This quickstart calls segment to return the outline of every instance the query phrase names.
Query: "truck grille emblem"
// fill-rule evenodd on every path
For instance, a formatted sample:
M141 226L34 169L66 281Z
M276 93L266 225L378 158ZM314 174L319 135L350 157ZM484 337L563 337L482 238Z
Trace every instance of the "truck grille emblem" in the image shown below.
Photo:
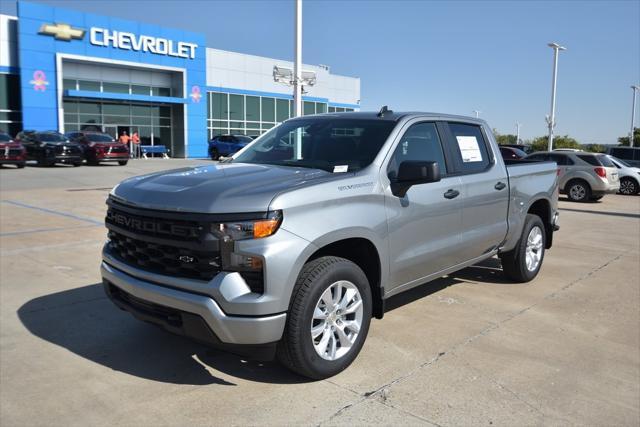
M178 258L181 262L186 263L193 263L195 260L195 258L187 255L182 255Z

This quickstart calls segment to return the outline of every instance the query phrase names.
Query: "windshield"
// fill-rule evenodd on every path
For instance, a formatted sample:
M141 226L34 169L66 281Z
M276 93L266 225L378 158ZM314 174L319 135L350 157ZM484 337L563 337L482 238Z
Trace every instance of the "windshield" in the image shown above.
M94 133L88 133L86 134L85 134L87 139L90 141L95 142L115 142L115 141L110 135Z
M38 137L40 141L49 142L63 142L67 140L62 134L56 133L52 133L46 132L48 133L38 133Z
M11 137L8 134L0 133L0 141L3 142L7 142L11 141Z
M625 167L633 167L625 161L618 158L612 156L612 160L613 160L621 165Z
M235 158L232 162L266 164L323 169L332 172L343 172L359 170L369 165L373 160L397 123L393 121L369 119L346 119L330 117L311 119L297 119L285 122L262 136Z
M602 165L602 166L607 167L615 167L615 166L609 158L605 155L599 155L597 156Z

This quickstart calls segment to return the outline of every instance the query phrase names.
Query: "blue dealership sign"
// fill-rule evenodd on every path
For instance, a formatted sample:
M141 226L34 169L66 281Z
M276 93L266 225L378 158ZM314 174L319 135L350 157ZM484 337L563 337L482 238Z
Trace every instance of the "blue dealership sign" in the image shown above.
M100 63L133 64L138 67L160 68L164 67L179 70L184 78L184 91L182 95L185 114L186 141L189 157L206 156L207 145L206 116L206 98L200 88L206 88L206 55L205 38L203 34L152 25L27 2L18 2L18 42L24 129L41 130L60 129L62 105L58 85L61 80L58 55L70 55L83 61ZM162 97L149 96L148 102L163 102Z

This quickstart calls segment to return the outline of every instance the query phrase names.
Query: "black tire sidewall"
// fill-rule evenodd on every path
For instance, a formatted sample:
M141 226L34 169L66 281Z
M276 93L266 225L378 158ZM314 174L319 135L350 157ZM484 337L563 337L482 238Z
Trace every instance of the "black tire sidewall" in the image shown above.
M312 286L302 299L295 302L304 306L300 318L291 318L290 321L301 322L296 341L302 344L300 350L303 359L306 363L312 377L319 378L325 378L335 375L348 367L358 355L366 338L370 324L372 309L372 300L370 287L366 276L358 266L348 260L343 259L332 265L315 278ZM346 280L354 284L358 289L363 302L363 318L361 328L356 341L349 352L341 358L334 361L325 360L316 352L311 339L310 330L314 309L323 292L332 284L340 280Z
M546 251L545 247L547 238L544 225L541 219L536 215L527 215L525 226L518 248L519 252L518 260L519 266L517 267L521 270L523 277L527 281L529 281L536 277L540 270L543 263ZM537 267L534 271L529 271L526 266L526 247L529 234L535 226L539 227L543 235L542 254L540 261Z
M622 182L629 182L633 185L634 191L633 191L629 193L624 193L621 191L620 190L620 194L627 195L634 195L638 193L639 191L639 187L637 182L630 178L624 178L619 181L621 181L620 183L622 186Z

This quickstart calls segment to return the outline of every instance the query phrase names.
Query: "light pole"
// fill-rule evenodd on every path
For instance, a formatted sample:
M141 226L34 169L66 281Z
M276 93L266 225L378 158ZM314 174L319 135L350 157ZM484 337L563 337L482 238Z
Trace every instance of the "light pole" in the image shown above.
M294 101L294 117L302 116L302 93L301 95L302 65L302 0L296 0L295 5L295 47L294 70L293 83L294 91L293 95Z
M478 118L479 118L479 114L482 112L478 110L473 110L474 114L475 112L475 117Z
M549 129L548 142L548 151L552 151L553 147L553 130L555 127L555 99L556 95L557 73L559 51L566 50L566 48L556 43L549 43L548 46L554 49L553 77L552 82L551 110L550 116L547 116L547 121Z
M516 122L516 132L517 130L516 137L516 144L519 144L519 140L520 130L521 124L518 122Z
M640 91L640 86L634 85L631 86L631 87L633 91L633 97L632 114L631 118L630 141L630 147L634 147L634 132L635 116L636 94L639 89Z

